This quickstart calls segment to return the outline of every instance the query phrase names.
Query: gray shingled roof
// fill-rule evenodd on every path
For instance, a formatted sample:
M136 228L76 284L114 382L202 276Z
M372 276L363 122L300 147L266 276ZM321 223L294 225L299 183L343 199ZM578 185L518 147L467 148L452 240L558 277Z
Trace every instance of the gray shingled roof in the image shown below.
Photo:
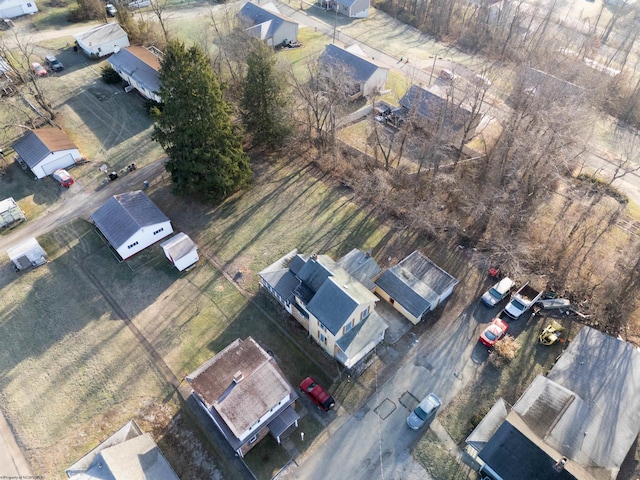
M617 471L634 441L640 432L640 352L630 344L584 326L546 377L537 377L514 406L527 425L539 435L545 442L582 466L598 466Z
M113 247L117 249L142 228L161 223L168 222L169 218L154 204L144 192L139 190L114 196L91 215L91 219Z
M259 274L264 280L267 283L285 300L290 300L292 293L296 287L300 284L300 280L295 275L295 274L288 269L280 269L282 270L263 271Z
M454 131L462 129L466 123L471 118L472 112L461 105L457 105L447 99L416 85L412 85L400 101L400 105L409 111L415 111L423 117L432 121L442 121L449 129Z
M380 66L360 56L346 50L333 44L329 44L319 58L320 63L330 68L343 69L348 77L358 82L365 82L377 71Z
M480 451L491 438L506 418L511 408L509 404L504 399L499 398L487 414L483 418L466 439L466 443L473 447L476 451Z
M74 38L79 41L86 43L90 42L96 45L100 45L109 40L123 37L128 37L126 33L118 23L109 23L104 25L98 26L88 31L74 35Z
M522 433L506 420L501 425L491 439L479 454L480 458L505 480L577 480L568 470L557 470L553 467L559 459L553 459L539 447L532 442Z
M133 420L131 421L66 470L68 477L72 480L128 480L137 479L178 480L177 476L149 433L142 432Z
M336 263L339 266L370 290L374 289L375 285L372 279L379 274L382 270L373 257L368 253L366 253L358 249L353 249Z
M357 325L345 335L336 342L340 348L349 358L353 358L369 345L376 345L381 331L385 331L388 327L385 321L373 310L368 317Z
M116 70L120 70L133 79L140 85L145 87L148 91L158 93L160 88L159 72L140 58L132 53L128 48L123 48L109 57L108 61ZM132 47L136 49L141 47Z
M458 283L456 279L439 267L416 250L398 264L382 273L374 283L389 295L415 317L419 318L430 309L430 306L439 303L441 295Z
M274 33L279 29L282 24L287 23L296 23L296 22L281 15L253 3L249 2L244 4L239 13L242 18L251 23L255 27L260 27L256 30L260 33L255 36L261 39L267 39L272 37ZM253 28L251 30L255 32L256 28Z
M196 245L190 237L184 233L181 232L166 241L161 243L160 245L165 251L170 254L173 259L177 260L185 256L195 249L197 249Z

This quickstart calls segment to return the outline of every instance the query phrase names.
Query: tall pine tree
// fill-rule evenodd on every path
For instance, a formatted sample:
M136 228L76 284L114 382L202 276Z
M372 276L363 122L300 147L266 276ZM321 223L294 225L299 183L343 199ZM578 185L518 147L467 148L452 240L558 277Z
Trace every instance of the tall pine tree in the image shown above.
M175 192L179 194L193 194L205 200L218 200L249 184L251 177L249 159L243 151L240 137L231 122L231 108L223 99L221 86L214 74L204 53L197 45L188 48L180 41L170 41L163 58L160 71L160 95L164 105L152 111L155 121L153 137L163 147L169 158L165 168L171 175Z
M254 40L247 58L247 73L244 81L241 105L242 118L246 129L252 136L255 144L273 148L281 146L291 131L291 123L286 92L286 83L282 74L277 71L273 48L268 46L261 41Z

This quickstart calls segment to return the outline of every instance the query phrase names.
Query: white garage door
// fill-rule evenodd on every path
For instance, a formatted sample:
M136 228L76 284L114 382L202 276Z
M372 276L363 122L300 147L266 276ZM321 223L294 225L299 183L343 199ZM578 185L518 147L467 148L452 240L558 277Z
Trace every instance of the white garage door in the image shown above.
M74 164L75 162L72 155L68 154L66 156L53 160L48 163L41 164L41 167L46 175L50 175L56 170L60 168L65 168L69 166Z
M20 6L16 6L0 10L0 18L14 18L25 14L24 13L22 6L18 5Z

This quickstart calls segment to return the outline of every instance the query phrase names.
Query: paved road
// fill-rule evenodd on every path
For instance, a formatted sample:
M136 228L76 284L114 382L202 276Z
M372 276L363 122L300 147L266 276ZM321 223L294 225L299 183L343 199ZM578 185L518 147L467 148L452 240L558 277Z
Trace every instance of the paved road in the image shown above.
M409 449L425 431L411 431L405 423L410 410L430 392L435 392L445 405L472 379L488 354L486 350L478 347L477 337L480 331L490 320L495 312L474 302L449 325L446 319L450 312L445 312L437 329L414 343L403 364L387 382L380 386L364 407L349 418L321 444L313 448L309 455L298 460L299 466L291 468L281 477L287 479L323 480L327 478L346 478L356 480L426 478L424 471L416 469Z

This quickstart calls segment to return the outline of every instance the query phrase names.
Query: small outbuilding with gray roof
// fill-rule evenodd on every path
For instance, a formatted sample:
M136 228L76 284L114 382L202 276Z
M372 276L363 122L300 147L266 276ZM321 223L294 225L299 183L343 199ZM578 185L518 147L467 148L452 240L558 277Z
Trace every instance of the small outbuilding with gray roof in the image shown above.
M299 24L293 20L281 14L277 8L273 3L267 3L263 5L258 5L251 2L246 2L243 6L238 14L240 19L246 26L245 31L253 37L263 40L266 44L274 47L280 45L290 42L297 42Z
M198 251L196 245L190 237L184 233L181 232L170 239L160 244L166 256L179 271L183 271L196 263L199 259Z
M383 272L375 281L376 286L375 292L389 303L412 323L416 324L422 320L425 314L433 310L452 294L454 287L458 284L457 280L417 250L394 266Z
M160 60L160 53L158 50L150 49L139 46L132 46L121 49L109 57L108 61L113 68L128 85L134 88L144 97L155 102L160 103L161 99L159 95L160 84L159 80Z
M63 130L53 127L46 127L29 131L12 145L18 155L16 159L23 167L31 170L37 179L43 178L51 174L58 169L66 168L76 163L81 157L79 150Z
M149 198L143 191L136 191L113 196L90 217L97 228L122 259L126 259L173 233L173 229L169 219Z
M120 25L116 23L106 23L108 24L98 26L87 31L74 36L78 46L85 54L92 58L100 58L111 54L125 47L130 46L128 35Z
M354 44L345 49L333 44L329 44L319 58L319 63L324 67L324 73L335 81L344 82L347 93L350 98L364 97L381 92L385 89L389 69L367 58L360 46Z
M327 9L332 9L343 15L352 18L365 18L369 16L370 0L319 0L318 3L323 7Z

